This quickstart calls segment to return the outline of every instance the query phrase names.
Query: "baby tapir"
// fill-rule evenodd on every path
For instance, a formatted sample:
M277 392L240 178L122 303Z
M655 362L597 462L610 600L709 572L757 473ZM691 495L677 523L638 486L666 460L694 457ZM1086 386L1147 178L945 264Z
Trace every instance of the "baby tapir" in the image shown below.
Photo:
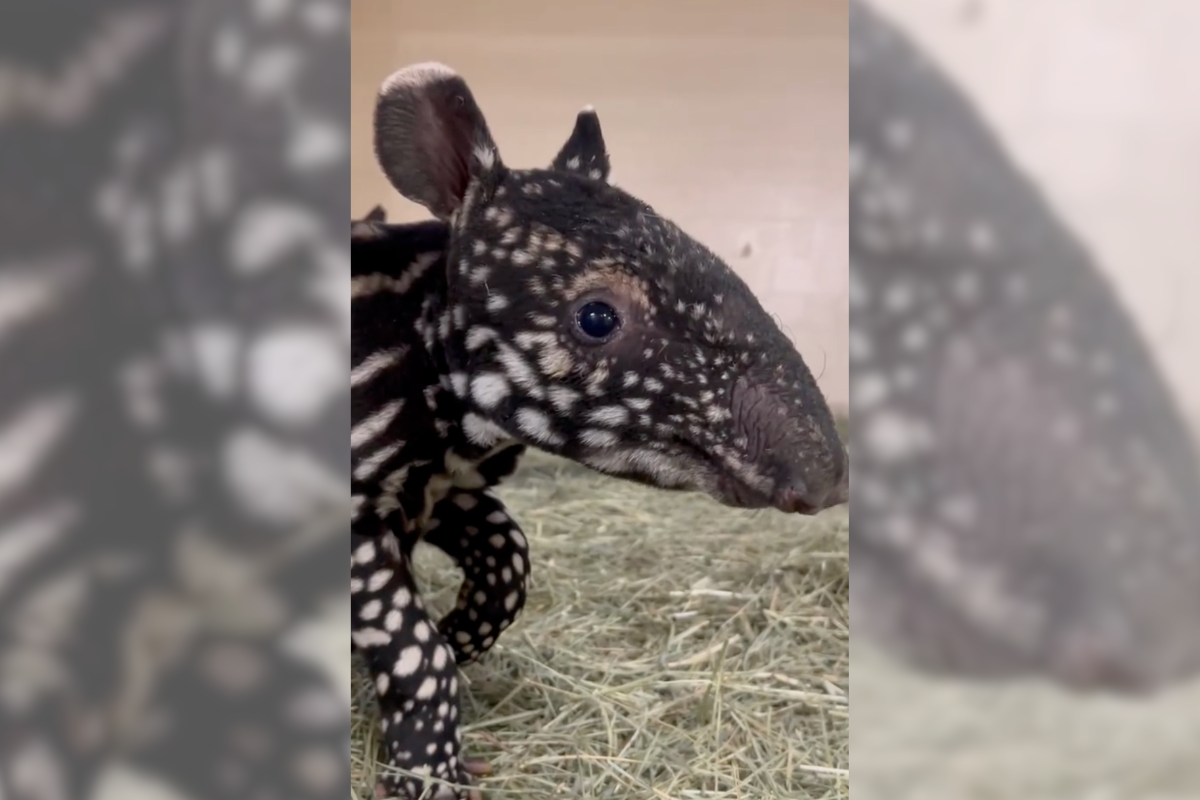
M855 523L851 542L856 636L866 632L924 668L992 679L1041 674L1069 687L1135 691L1195 675L1200 666L1200 476L1191 436L1150 353L1090 254L1065 229L1039 191L1005 152L971 104L899 29L864 3L851 3L850 47L851 239L851 375Z
M587 108L577 116L574 131L548 169L516 170L506 166L466 83L442 64L422 64L397 71L381 87L374 120L376 157L398 192L428 208L437 219L409 225L388 224L380 210L351 224L353 264L352 427L352 638L376 679L387 759L417 777L388 780L382 789L416 798L428 776L468 786L475 767L462 759L455 666L483 654L522 609L530 575L527 543L518 525L489 489L512 472L527 445L558 454L605 473L667 489L703 492L729 506L811 514L849 499L848 459L825 401L803 359L744 283L722 260L638 199L608 183L609 164L596 112ZM420 537L448 552L463 569L464 581L456 609L436 624L428 617L410 573L410 553ZM474 789L445 789L447 797L469 797Z

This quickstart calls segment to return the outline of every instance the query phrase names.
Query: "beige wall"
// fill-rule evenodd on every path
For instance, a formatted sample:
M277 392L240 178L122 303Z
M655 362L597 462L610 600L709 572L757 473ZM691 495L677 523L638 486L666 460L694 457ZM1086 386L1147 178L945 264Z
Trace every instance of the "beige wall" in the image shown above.
M1040 180L1064 217L1092 249L1137 319L1194 425L1200 430L1200 370L1195 369L1200 334L1200 235L1200 81L1200 54L1194 34L1200 29L1200 4L1192 0L1152 0L1136 3L1125 0L872 0L923 44L973 97L1019 159ZM969 25L963 17L965 8L977 10Z
M781 320L836 407L848 401L848 150L847 5L845 0L761 0L749 7L724 0L653 3L619 0L604 4L517 0L353 0L352 111L352 213L357 215L382 202L395 218L420 219L429 214L399 197L381 175L372 157L370 123L375 92L385 75L409 63L433 59L449 64L467 79L488 120L506 162L515 166L546 165L570 132L577 110L590 103L598 109L613 163L613 181L655 206L729 261Z

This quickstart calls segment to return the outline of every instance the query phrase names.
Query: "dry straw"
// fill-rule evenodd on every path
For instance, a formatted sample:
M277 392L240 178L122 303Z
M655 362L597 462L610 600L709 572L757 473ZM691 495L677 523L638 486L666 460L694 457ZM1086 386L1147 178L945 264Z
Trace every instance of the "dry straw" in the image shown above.
M481 783L487 800L558 798L628 800L818 800L849 797L849 516L844 506L813 518L727 509L694 494L664 492L606 478L559 459L535 453L500 491L531 540L534 584L524 614L481 663L464 669L465 742L469 757L489 760L494 772ZM369 798L380 770L372 687L356 661L353 686L352 798ZM424 547L418 551L421 580L437 612L452 606L457 574L443 555Z

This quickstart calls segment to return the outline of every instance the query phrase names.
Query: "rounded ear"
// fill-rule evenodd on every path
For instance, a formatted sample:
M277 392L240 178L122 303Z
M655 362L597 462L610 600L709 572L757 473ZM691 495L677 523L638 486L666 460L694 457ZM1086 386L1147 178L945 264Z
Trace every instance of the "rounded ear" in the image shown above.
M471 181L500 166L499 155L485 120L464 80L446 65L430 62L410 66L395 72L383 82L377 100L374 122L374 144L376 156L386 176L401 195L428 208L437 217L446 221L461 204Z
M573 132L553 162L551 168L558 171L575 173L597 180L608 181L610 173L610 162L607 153L598 116L593 108L589 106L578 113Z

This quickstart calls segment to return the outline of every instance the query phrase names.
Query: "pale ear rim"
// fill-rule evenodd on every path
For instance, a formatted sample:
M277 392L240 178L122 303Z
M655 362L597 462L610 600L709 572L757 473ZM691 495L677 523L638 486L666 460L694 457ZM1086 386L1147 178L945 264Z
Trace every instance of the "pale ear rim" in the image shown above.
M460 75L450 67L434 60L412 64L394 71L382 81L377 93L377 97L382 99L402 89L417 89L439 81L461 79Z
M499 154L484 117L467 82L454 70L441 62L429 61L409 65L394 72L381 82L376 99L374 118L374 147L376 159L392 186L405 197L424 206L440 219L449 219L464 200L470 184L502 167Z

